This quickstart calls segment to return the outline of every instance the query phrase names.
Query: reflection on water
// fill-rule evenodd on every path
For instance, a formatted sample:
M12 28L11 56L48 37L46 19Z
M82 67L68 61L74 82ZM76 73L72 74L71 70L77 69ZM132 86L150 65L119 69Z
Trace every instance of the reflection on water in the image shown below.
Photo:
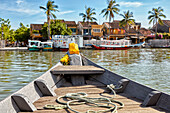
M117 50L115 51L111 50L103 51L99 50L87 51L83 51L84 55L96 63L118 74L126 77L148 86L159 90L170 94L170 49L132 49L128 50Z
M129 50L105 50L107 51L99 50L81 50L82 53L88 58L100 65L116 73L143 84L168 93L170 94L170 68L170 49L133 49ZM61 57L66 53L64 52L30 52L8 51L0 51L0 100L1 100L19 89L42 74L49 69L58 62Z
M58 62L61 57L66 53L64 52L28 52L10 51L0 51L0 100L1 100L19 89L27 84L31 81L33 80L44 73L46 71L49 69Z

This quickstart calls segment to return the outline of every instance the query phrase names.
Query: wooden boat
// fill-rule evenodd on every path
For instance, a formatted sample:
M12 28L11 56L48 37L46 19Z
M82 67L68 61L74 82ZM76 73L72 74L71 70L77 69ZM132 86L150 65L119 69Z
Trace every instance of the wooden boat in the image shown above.
M42 48L41 45L41 41L37 40L28 40L28 50L31 51L38 51Z
M52 51L53 49L53 42L41 42L42 50L45 51Z
M101 39L100 44L95 44L97 45L92 44L92 47L96 48L94 49L103 50L123 50L130 49L132 47L130 43L130 40L102 40Z
M145 42L142 42L138 44L131 44L131 41L129 40L102 40L101 39L100 44L91 44L92 47L99 50L125 50L133 48L139 48L143 45L144 45Z
M56 101L59 97L64 95L67 93L73 93L82 92L87 93L89 97L93 97L102 99L103 98L109 98L113 96L110 90L106 90L106 85L113 84L120 88L115 90L117 93L117 97L113 98L124 103L124 107L122 109L118 109L118 113L153 113L166 112L166 113L170 112L170 95L167 94L148 87L140 84L129 79L116 74L96 64L83 56L82 57L82 62L83 66L77 66L73 65L63 66L60 62L46 72L41 76L30 83L24 87L0 102L0 109L1 113L17 113L15 112L24 113L32 112L37 113L73 113L73 109L80 112L84 112L88 110L89 113L94 113L94 111L106 109L111 109L111 107L105 108L92 107L92 105L87 105L82 103L81 105L71 105L72 110L68 108L62 109L61 108L61 104L57 103ZM49 104L51 108L55 107L55 109L45 109ZM61 99L62 102L67 102L70 100L65 99ZM56 108L57 105L60 105L57 111Z

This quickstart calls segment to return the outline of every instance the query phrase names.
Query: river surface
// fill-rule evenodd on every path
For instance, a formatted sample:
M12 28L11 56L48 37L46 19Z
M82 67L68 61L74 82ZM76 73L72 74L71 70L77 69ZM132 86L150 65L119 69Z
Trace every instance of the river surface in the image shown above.
M116 73L126 77L140 83L159 90L164 92L170 94L170 49L132 49L128 50L105 50L107 51L99 50L81 50L81 52L85 56L93 61L98 64ZM66 52L32 52L10 51L0 51L0 101L14 92L26 85L31 81L40 76L49 69L57 63L63 56Z

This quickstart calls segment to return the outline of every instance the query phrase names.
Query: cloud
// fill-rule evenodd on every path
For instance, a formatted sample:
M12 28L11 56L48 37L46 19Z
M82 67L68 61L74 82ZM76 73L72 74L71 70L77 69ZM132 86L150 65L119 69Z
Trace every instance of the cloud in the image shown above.
M120 6L131 7L139 7L143 5L143 3L139 2L120 2L120 4L119 2Z
M40 10L38 10L31 8L30 4L26 6L23 4L22 5L20 4L25 2L21 0L17 0L16 3L20 5L14 5L14 4L10 6L9 5L4 3L2 4L0 4L0 9L4 11L7 11L12 12L16 14L23 14L32 15L40 13Z
M22 0L18 0L16 1L17 5L19 5L25 1Z
M58 12L58 13L56 14L61 15L72 13L76 11L73 11L69 10L69 11Z

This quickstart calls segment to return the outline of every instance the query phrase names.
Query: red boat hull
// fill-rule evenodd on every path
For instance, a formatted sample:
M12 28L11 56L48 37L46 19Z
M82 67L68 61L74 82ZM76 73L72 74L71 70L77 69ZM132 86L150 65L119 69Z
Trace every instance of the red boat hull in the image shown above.
M95 49L102 50L126 50L132 48L130 47L102 47L94 45L92 45Z

